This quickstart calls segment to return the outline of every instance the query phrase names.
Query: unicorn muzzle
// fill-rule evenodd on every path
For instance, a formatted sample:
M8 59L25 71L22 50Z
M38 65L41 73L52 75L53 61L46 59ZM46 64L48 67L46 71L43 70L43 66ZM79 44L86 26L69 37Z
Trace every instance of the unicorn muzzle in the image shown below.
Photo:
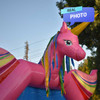
M85 52L82 48L78 48L80 49L77 49L76 58L77 61L79 61L85 58L86 53Z

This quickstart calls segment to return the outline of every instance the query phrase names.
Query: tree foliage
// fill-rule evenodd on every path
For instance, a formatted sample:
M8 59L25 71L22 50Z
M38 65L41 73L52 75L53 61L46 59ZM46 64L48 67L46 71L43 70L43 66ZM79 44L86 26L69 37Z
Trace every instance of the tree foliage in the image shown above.
M88 60L86 59L85 58L84 63L79 64L78 70L79 70L88 74L90 73L90 70L88 66Z

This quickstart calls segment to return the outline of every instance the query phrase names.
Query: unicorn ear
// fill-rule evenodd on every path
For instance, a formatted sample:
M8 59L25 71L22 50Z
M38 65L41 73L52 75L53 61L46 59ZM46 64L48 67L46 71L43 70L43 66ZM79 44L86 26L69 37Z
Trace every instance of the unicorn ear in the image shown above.
M60 32L67 32L68 28L66 22L63 22L63 24L60 30Z

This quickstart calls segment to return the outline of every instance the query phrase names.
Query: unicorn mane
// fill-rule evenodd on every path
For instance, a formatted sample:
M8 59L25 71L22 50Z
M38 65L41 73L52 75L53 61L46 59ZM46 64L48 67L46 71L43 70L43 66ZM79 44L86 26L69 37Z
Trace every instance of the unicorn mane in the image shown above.
M54 35L50 40L44 53L39 63L40 65L41 63L45 70L45 83L46 91L48 92L49 90L49 85L51 73L50 62L50 54L51 42L55 43L54 44L54 53L55 55L55 50L57 47L57 38L59 34L59 30L57 33L57 34ZM55 61L52 63L56 63L55 60L56 62L55 58L53 61ZM47 94L48 94L48 93L47 93Z
M55 55L55 51L57 47L57 38L60 32L58 30L57 34L54 35L50 40L43 55L39 63L40 64L44 67L45 71L45 83L46 91L50 90L49 89L49 85L51 74L51 69L50 62L51 64L50 59L50 55L51 57L50 52L51 45L52 41L54 45L54 49L53 53L54 51L53 55ZM70 70L70 57L67 57L67 55L65 60L63 60L62 64L62 69L59 69L61 70L59 74L60 77L63 77L65 72L65 67L67 68L67 72L71 71ZM54 59L52 61L53 69L55 65L56 64L58 68L58 58L56 53L56 59L54 56ZM62 80L64 79L62 78L60 79L61 83L62 84L63 84ZM71 59L72 65L74 63L73 60L74 59ZM62 75L62 70L63 68L63 73ZM66 66L65 65L66 62Z
M55 33L54 37L53 35L51 38L47 46L41 59L39 63L40 64L42 64L44 68L44 61L45 55L47 51L50 47L52 45L50 45L53 39L53 43L56 42L57 38L58 33L59 35L59 30L56 35ZM55 43L55 47L57 44L58 43Z

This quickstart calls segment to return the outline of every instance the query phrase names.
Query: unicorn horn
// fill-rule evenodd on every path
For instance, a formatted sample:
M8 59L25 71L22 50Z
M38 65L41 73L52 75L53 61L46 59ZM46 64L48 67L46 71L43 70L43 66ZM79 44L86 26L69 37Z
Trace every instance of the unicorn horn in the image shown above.
M78 25L72 29L71 30L72 33L76 35L78 35L91 23L89 22L84 22ZM95 17L99 14L97 12L97 15L96 13L94 17Z

